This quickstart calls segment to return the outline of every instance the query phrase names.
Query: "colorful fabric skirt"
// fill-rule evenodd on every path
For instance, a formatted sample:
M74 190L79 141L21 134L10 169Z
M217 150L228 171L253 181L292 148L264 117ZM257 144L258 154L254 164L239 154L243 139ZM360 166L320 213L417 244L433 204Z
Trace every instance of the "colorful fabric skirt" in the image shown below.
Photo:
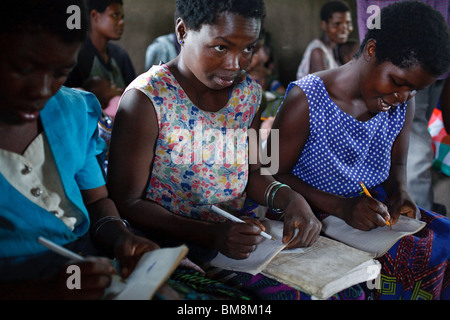
M450 254L450 219L431 211L420 208L421 220L428 223L423 229L415 234L406 236L401 239L384 255L378 259L382 266L379 280L374 289L368 289L365 283L350 288L332 297L331 299L366 299L389 300L450 300L450 272L448 265ZM238 275L237 279L241 281L243 287L250 287L254 291L258 291L258 296L264 299L296 299L310 299L310 296L269 279L265 279L260 275L252 277L248 275ZM377 200L386 203L386 194L382 186L378 186L370 191ZM247 201L246 214L255 209L251 201ZM328 215L318 214L320 220Z
M437 299L450 300L450 272L448 269L448 263L450 255L450 219L430 211L419 208L422 216L420 219L428 224L422 230L413 235L406 236L401 239L384 255L379 260L382 265L379 287L373 291L373 298L383 300L435 300Z
M369 299L386 300L450 300L450 272L447 267L450 255L450 219L431 211L419 208L421 215L420 220L426 222L426 226L417 233L403 237L384 255L378 259L382 266L379 282L374 289L367 293ZM378 200L387 204L385 190L381 185L370 190L371 194Z
M217 268L207 268L206 271L209 277L223 283L229 287L236 288L252 297L252 299L261 300L313 300L312 296L261 274L253 275L247 273L224 270L220 270ZM363 289L360 285L355 285L336 294L329 298L329 300L365 300L366 295Z

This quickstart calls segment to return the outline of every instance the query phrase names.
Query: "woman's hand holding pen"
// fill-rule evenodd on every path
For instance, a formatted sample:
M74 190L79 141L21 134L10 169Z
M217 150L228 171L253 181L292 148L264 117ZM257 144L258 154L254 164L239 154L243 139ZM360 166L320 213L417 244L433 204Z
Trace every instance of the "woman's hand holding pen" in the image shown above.
M88 257L83 260L71 260L62 268L60 272L55 278L48 281L43 292L47 292L48 290L49 296L44 293L42 297L50 299L64 299L75 300L80 299L85 300L98 299L102 298L106 289L110 286L112 279L112 275L117 273L116 269L110 264L110 259L101 257ZM79 280L80 287L76 290L68 288L69 278L68 267L76 265L78 267L80 273Z
M260 233L265 230L264 226L256 219L245 219L243 220L248 223L242 223L230 221L215 224L214 226L216 238L214 247L223 254L231 258L238 259L245 259L256 249L257 245L266 240Z
M362 197L342 198L342 204L340 207L340 213L336 215L343 219L346 223L355 228L364 231L368 231L377 227L381 227L386 226L386 221L390 221L391 217L387 206L381 202L367 195L363 195Z

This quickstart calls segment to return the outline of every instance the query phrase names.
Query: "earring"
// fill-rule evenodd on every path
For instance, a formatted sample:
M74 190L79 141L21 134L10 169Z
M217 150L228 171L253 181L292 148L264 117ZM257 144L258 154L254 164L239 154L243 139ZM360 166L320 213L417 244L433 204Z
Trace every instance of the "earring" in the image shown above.
M184 41L183 40L179 40L180 45L184 44Z

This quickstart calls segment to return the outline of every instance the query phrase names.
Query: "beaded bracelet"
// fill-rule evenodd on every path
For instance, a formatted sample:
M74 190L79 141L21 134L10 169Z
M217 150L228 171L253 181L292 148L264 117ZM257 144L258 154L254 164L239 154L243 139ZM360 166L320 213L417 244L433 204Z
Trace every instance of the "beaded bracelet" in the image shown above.
M130 224L125 220L115 216L107 216L98 220L94 226L93 229L95 229L94 235L96 235L101 227L107 223L111 221L118 221L122 222L124 226L128 229L130 228Z

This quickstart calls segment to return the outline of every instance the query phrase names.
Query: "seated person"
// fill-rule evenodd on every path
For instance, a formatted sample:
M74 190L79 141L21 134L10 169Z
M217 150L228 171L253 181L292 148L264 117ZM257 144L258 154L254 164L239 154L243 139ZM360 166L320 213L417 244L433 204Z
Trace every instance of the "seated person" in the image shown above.
M78 51L85 37L87 22L82 0L21 0L4 3L0 15L1 26L0 33L0 94L3 98L0 107L0 243L0 294L1 298L28 299L101 298L116 272L109 259L93 257L80 261L70 261L50 251L36 240L41 236L84 256L99 255L119 258L121 275L127 277L142 254L159 247L154 243L131 233L120 216L106 189L105 182L97 157L104 149L104 142L97 136L97 124L101 111L98 101L93 94L62 86L69 72L75 64ZM70 30L66 27L67 9L71 4L81 8L81 29ZM71 290L66 286L68 265L79 265L81 289Z
M261 133L261 139L266 140L277 111L284 97L285 89L276 76L274 56L270 43L270 33L264 32L264 35L259 42L255 52L253 55L250 63L246 70L249 75L261 85L263 94L261 104L261 129L265 129Z
M339 45L338 49L340 60L342 64L345 64L353 59L353 57L359 50L359 46L360 46L359 42L355 39L349 39L348 41L344 43Z
M329 1L322 6L320 13L321 26L323 33L321 37L310 42L306 48L296 74L296 79L299 79L307 75L318 71L330 69L338 67L341 63L339 58L338 49L338 45L347 42L349 36L353 29L350 7L344 1Z
M395 226L401 214L427 223L424 229L415 234L404 237L379 259L382 264L380 289L370 293L377 299L450 299L450 286L448 264L450 256L450 220L433 212L418 208L409 195L406 185L406 161L410 130L414 112L414 97L417 91L428 86L450 69L450 39L447 24L441 14L430 6L419 1L401 1L383 8L380 15L382 28L369 30L355 58L343 66L309 75L289 85L286 97L274 122L272 130L278 130L279 138L280 166L276 177L304 196L315 212L337 216L354 228L366 231L385 226L387 222ZM375 198L363 195L359 182L363 182Z
M82 88L86 90L95 94L100 103L102 109L102 113L98 125L99 135L106 143L107 148L104 156L102 160L103 164L103 168L106 172L107 168L109 151L109 147L113 125L113 118L104 111L108 106L110 99L113 98L114 93L113 93L116 89L115 84L109 81L104 78L97 76L95 76L90 78L83 82Z
M269 201L271 207L284 210L283 242L289 247L309 246L318 239L321 225L302 196L261 172L261 166L257 155L258 141L248 138L242 133L258 131L260 124L260 104L262 92L257 82L245 73L260 35L265 9L263 0L232 1L180 0L177 3L176 36L181 45L180 55L166 64L154 66L131 83L122 97L112 134L108 171L108 185L112 198L121 212L132 224L153 239L159 236L161 246L185 241L190 248L190 257L198 264L208 263L218 252L235 259L246 259L265 238L260 235L264 227L259 220L246 217L248 224L230 221L211 210L211 205L216 205L235 214L246 214L243 204L246 195L262 205ZM221 279L228 279L243 291L259 299L310 299L310 295L259 274L255 276L245 273L221 269ZM225 143L219 142L231 134L236 137Z
M118 102L118 96L122 95L123 89L137 76L130 58L125 50L116 44L112 43L111 40L119 40L122 36L124 29L124 17L122 0L87 0L87 4L90 18L90 25L88 36L79 52L76 65L67 78L64 86L80 88L85 81L95 76L99 76L115 84L111 88L111 97L108 107L104 109L106 114L114 118Z
M153 65L158 65L161 63L166 63L175 58L179 53L181 48L180 44L177 40L175 33L169 33L171 34L162 35L158 37L147 47L145 57L145 68L146 70L150 69Z

